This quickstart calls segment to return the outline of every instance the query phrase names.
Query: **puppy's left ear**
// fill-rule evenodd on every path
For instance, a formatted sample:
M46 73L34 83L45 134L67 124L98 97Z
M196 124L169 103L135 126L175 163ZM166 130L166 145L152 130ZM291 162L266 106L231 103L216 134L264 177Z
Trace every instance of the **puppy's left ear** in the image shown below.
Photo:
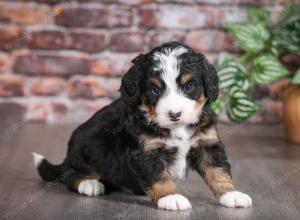
M120 88L121 96L125 103L129 105L130 106L134 106L138 104L140 100L141 88L141 84L142 72L140 63L143 55L139 55L139 56L133 59L132 61L134 64L124 76L122 80L121 86Z
M218 83L219 81L218 77L217 72L213 65L211 64L204 58L203 63L204 61L204 66L205 66L203 74L204 87L204 91L207 98L207 103L210 104L214 102L215 102L218 97L219 91Z

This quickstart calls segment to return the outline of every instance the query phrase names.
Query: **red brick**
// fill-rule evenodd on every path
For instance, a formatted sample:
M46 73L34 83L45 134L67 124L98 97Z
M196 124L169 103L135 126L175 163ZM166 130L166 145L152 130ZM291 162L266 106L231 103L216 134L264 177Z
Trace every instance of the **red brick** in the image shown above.
M62 53L59 55L50 55L37 53L19 52L15 52L13 55L13 70L17 73L33 75L57 75L65 77L78 74L90 74L90 56L85 54L71 53Z
M204 27L211 26L212 22L211 12L209 8L192 6L166 5L162 5L159 9L157 8L152 9L146 8L139 10L140 20L140 26L148 28L160 28L181 29L185 29L200 28Z
M105 45L105 35L101 33L95 32L90 32L76 31L70 33L70 38L68 47L71 49L75 49L92 53L95 52L99 52L103 50Z
M151 3L156 1L154 0L77 0L77 1L85 3L119 3L129 5L136 5L144 3Z
M219 8L215 8L215 10L213 10L213 26L216 27L220 27L224 28L227 27L228 23L235 22L242 22L248 20L247 17L246 13L245 8L231 7L221 7Z
M65 40L65 37L63 32L58 30L33 30L28 34L27 43L28 47L34 49L51 49L49 50L63 49Z
M100 7L65 7L59 6L55 8L55 20L57 24L68 27L127 27L131 25L132 20L131 16L131 12L129 9L120 7L112 9L108 8Z
M0 3L0 23L6 23L25 24L29 25L36 24L45 24L49 22L50 21L52 16L51 11L49 7L44 5L39 5L32 3L21 3L13 2L11 3L7 2L4 2Z
M151 8L146 8L139 10L140 21L140 25L141 27L152 28L156 28L154 27L158 26L158 19L156 15L160 13L160 10L156 8L155 9Z
M49 114L48 101L40 100L32 100L28 101L30 102L28 111L26 115L26 120L32 122L47 122Z
M0 54L0 73L3 73L8 71L9 69L9 60L8 56L4 54Z
M125 4L132 5L136 5L148 3L153 3L156 1L152 0L118 0L118 2Z
M117 0L77 0L78 2L89 3L95 3L93 2L98 3L116 3L119 1Z
M231 4L235 3L236 0L196 0L196 2L203 4L209 4L216 5Z
M92 99L102 97L106 95L106 93L99 79L91 78L85 78L79 77L75 77L70 79L67 86L68 94L71 98L85 98Z
M119 97L120 95L119 90L121 83L121 78L117 78L113 77L115 78L104 78L100 80L101 83L103 88L106 92L106 96L114 99Z
M173 41L183 42L185 37L185 33L179 32L159 32L150 37L150 42L148 43L150 48L153 48L159 46L164 43L166 42Z
M72 102L72 106L69 110L68 119L68 121L73 123L76 122L81 123L85 121L90 118L93 114L107 105L111 102L111 100L106 98L98 98L100 99L90 101L88 100L77 99Z
M60 3L63 1L61 0L36 0L34 1L42 3L55 4ZM67 4L73 2L77 1L75 0L64 0L64 4Z
M20 27L10 26L8 27L0 27L0 49L6 50L10 50L22 47L24 43L25 39L25 34Z
M67 120L67 118L69 111L69 103L67 103L63 101L52 101L50 105L52 112L52 121L53 119L56 123L59 122L63 122Z
M31 86L31 90L30 88L32 94L38 96L55 96L60 94L65 88L65 82L63 79L56 77L52 77L54 78L42 78L34 80Z
M92 74L99 75L121 76L128 70L131 65L131 61L136 55L116 54L102 54L93 60L92 65Z
M271 5L286 4L290 3L290 0L236 0L238 4L245 5Z
M110 44L110 48L112 51L123 52L138 52L142 50L144 45L144 37L142 33L132 32L122 32L120 33L116 33L111 36Z
M186 37L185 43L192 47L194 49L201 52L215 52L225 50L233 50L233 38L226 33L226 32L214 30L202 30L200 31L193 31L187 34Z
M5 97L19 96L23 96L24 94L24 82L22 79L12 76L1 76L0 79L0 96Z

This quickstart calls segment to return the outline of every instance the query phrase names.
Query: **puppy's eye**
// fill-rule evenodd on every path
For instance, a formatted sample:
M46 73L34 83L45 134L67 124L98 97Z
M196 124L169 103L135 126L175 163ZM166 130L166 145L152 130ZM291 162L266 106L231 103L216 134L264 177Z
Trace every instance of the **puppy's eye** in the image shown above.
M184 85L184 90L185 92L189 92L193 91L194 87L195 89L195 84L193 83L188 83Z
M153 94L157 96L161 95L162 90L160 89L162 88L157 87L153 87L151 90Z

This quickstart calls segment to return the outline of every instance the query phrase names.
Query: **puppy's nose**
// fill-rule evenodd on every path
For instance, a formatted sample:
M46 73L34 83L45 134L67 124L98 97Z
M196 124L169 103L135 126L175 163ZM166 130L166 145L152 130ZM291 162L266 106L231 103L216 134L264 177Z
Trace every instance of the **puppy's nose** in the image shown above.
M171 111L170 110L168 114L169 116L171 121L178 121L180 116L181 116L181 112L175 112L175 113Z

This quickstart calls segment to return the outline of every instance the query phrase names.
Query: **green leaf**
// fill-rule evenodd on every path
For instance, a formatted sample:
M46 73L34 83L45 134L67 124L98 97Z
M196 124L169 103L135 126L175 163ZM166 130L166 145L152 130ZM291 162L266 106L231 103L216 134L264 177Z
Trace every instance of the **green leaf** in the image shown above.
M238 87L233 87L230 91L230 98L229 102L227 106L227 114L230 119L234 122L239 123L243 122L249 119L254 113L258 111L259 107L245 92Z
M257 22L262 24L265 25L269 24L271 20L271 17L269 12L263 8L255 7L247 7L246 10L247 14L249 18L252 22Z
M288 71L285 66L281 64L277 57L271 54L266 54L268 55L262 55L257 58L253 61L253 68L254 70L252 74L252 80L257 83L262 84L267 84L272 83L287 76L289 72Z
M279 22L280 25L285 25L299 19L300 15L300 5L298 4L294 4L292 3L283 10L280 15Z
M228 28L230 32L239 44L241 48L242 48L246 51L251 52L257 52L261 50L265 47L266 43L269 39L270 38L270 34L266 27L260 23L248 23L242 24L238 23L240 24L230 24Z
M219 86L220 90L225 93L228 93L231 88L231 87L236 86L244 90L248 90L250 84L243 66L237 63L232 60L233 61L228 61L224 63L223 62L221 66L218 66Z
M300 84L300 67L297 72L295 74L292 80L292 83L296 84Z
M220 68L222 65L226 65L226 63L233 60L234 59L233 55L230 55L232 54L226 52L222 52L222 54L221 52L218 58L218 64L217 64Z
M223 105L222 101L219 99L218 99L211 105L213 106L211 106L213 110L216 114L220 114L221 110L222 112Z
M272 30L273 40L274 41L273 45L276 45L276 47L280 53L282 53L295 54L300 55L300 5L291 4L290 6L285 8L282 12L278 23Z

